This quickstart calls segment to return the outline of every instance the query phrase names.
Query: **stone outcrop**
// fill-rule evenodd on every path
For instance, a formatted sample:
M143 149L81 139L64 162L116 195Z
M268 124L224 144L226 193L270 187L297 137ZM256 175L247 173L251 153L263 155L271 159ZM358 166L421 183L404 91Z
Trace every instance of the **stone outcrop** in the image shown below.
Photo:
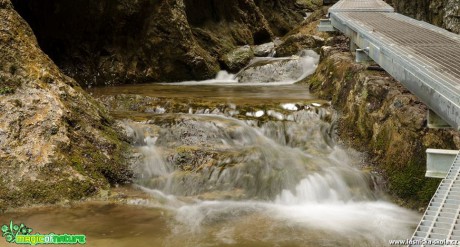
M445 10L443 18L443 23L442 27L446 28L446 29L456 33L460 34L460 0L447 0L445 6Z
M324 44L324 39L317 36L300 33L288 36L280 45L276 47L276 56L281 57L296 55L301 51L307 49L312 49L320 47Z
M254 56L254 52L253 50L250 46L246 45L238 48L224 55L222 60L226 69L227 70L231 72L238 72L238 71L246 66Z
M169 0L161 1L139 0L107 0L91 1L75 0L31 1L13 0L15 9L21 14L32 27L41 47L66 74L76 79L80 84L85 85L162 81L199 80L213 77L220 68L224 55L238 46L260 44L268 42L276 35L282 35L303 20L302 15L308 6L293 0Z
M255 0L256 4L264 15L267 20L269 24L271 29L276 36L283 36L290 31L299 24L303 20L303 16L307 11L311 12L317 9L322 5L321 1L313 0L312 1L308 0Z
M386 72L366 70L366 65L356 64L353 57L349 51L343 51L347 44L344 40L333 47L323 47L322 59L315 74L308 81L311 90L320 97L331 100L333 105L340 112L339 126L338 130L342 139L353 147L370 154L370 160L376 169L382 171L388 182L388 192L402 199L407 206L416 208L425 206L433 194L440 180L431 178L425 178L426 164L425 148L460 149L460 134L453 130L445 130L427 129L426 124L427 107L400 84L389 76ZM336 38L336 42L342 39Z
M103 108L84 92L74 80L60 72L57 66L42 52L30 27L15 11L9 0L0 0L0 207L0 211L4 208L35 203L52 203L68 199L79 199L96 193L99 189L106 188L111 184L123 183L130 180L131 174L122 152L128 147L119 137L112 125L112 121Z
M411 17L428 22L433 24L444 28L452 32L460 33L460 0L435 0L433 1L427 0L407 1L401 0L387 0L395 9L398 12Z

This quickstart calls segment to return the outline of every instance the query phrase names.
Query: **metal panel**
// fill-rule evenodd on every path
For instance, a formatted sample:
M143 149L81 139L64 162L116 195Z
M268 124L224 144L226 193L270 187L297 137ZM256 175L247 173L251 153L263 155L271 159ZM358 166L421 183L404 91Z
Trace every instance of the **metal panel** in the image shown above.
M431 149L426 149L427 157L427 170L425 176L435 178L445 178L449 171L455 159L459 152L458 150Z
M411 240L414 242L417 241L421 241L408 246L430 246L425 243L429 240L457 240L460 235L458 231L460 224L458 220L460 213L460 189L459 185L460 179L460 159L458 153L445 179L440 184L437 190L425 212L423 217L418 226Z
M448 54L440 53L449 58L441 61L437 53L439 48L446 47L447 52L456 55L460 50L460 36L445 31L431 25L416 21L395 13L338 12L330 14L332 25L347 35L358 33L358 35L351 35L353 40L362 49L369 47L370 57L417 96L435 112L454 128L458 129L460 125L460 76L457 71L460 66L460 60L450 58ZM411 36L411 38L400 38L405 35Z
M329 12L359 12L363 11L368 12L393 12L394 10L391 6L384 2L380 0L341 0L329 9Z
M436 129L440 129L451 128L451 126L447 123L435 113L432 110L428 109L427 120L427 126L430 128Z
M332 25L330 20L328 19L321 19L319 24L317 28L318 31L323 32L332 32L337 30L332 26Z

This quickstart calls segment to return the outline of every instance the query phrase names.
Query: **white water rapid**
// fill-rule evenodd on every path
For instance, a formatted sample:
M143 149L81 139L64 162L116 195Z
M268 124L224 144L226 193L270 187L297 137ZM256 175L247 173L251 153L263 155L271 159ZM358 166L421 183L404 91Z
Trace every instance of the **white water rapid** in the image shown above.
M139 165L141 173L138 183L141 188L155 197L167 201L166 206L174 212L173 234L168 241L169 245L194 246L221 246L225 245L246 246L302 246L388 246L388 239L407 239L413 231L417 218L416 214L384 200L373 184L370 176L355 168L358 159L333 142L333 126L323 121L318 113L301 110L294 113L294 121L269 121L261 125L250 121L244 121L222 116L210 115L178 115L172 123L160 118L144 124L127 121L125 125L129 133L133 133L144 159ZM195 155L201 156L199 162L207 164L197 167L185 169L174 164L171 151L192 146ZM207 151L211 153L212 159L206 156ZM214 153L225 154L220 157ZM150 142L153 137L157 142Z
M238 84L253 85L287 85L292 84L301 80L312 74L315 70L319 61L319 55L311 50L306 50L299 53L298 55L289 57L256 57L244 68L236 74L231 74L226 71L220 71L214 79L199 81L188 81L173 83L168 83L168 85L207 85L211 84L234 85Z

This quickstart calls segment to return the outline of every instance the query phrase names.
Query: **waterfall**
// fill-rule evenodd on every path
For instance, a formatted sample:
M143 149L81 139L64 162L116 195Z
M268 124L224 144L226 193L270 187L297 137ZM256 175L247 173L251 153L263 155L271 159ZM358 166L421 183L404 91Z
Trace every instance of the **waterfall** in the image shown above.
M352 243L358 239L366 246L374 246L383 244L389 237L406 236L411 233L415 214L390 203L381 200L379 195L370 190L371 178L353 166L353 158L344 150L331 141L333 125L323 121L318 113L301 110L296 112L295 121L269 121L262 124L221 116L205 114L182 114L174 118L174 122L157 119L144 124L125 122L132 129L138 129L130 133L144 133L136 138L146 140L155 139L155 142L138 142L139 147L144 157L141 171L149 171L150 178L139 176L138 184L147 192L158 191L164 194L175 195L176 200L182 198L192 199L193 203L181 204L175 207L177 224L175 228L179 234L195 239L193 243L202 243L204 238L209 239L212 231L207 227L212 226L226 232L225 236L213 237L217 242L234 241L239 236L236 232L228 233L228 229L218 223L258 216L271 221L279 228L296 225L296 229L314 229L319 235L332 232ZM211 147L217 153L226 153L221 157L214 156L214 161L207 160L204 153L195 153L211 165L184 168L176 165L171 157L175 157L168 149L181 150L173 147L190 147L194 150L207 150ZM152 124L165 128L161 131L151 131ZM276 242L283 238L283 234L276 233ZM155 161L166 166L156 164L150 161Z
M245 68L235 75L222 71L212 80L150 85L124 86L119 89L132 95L107 96L104 101L122 115L128 113L133 120L123 120L122 124L136 151L134 165L136 187L147 193L151 198L131 200L131 203L167 211L169 235L161 239L164 246L360 246L386 246L389 239L406 239L411 235L418 219L417 214L388 202L374 182L376 178L370 173L359 170L361 157L358 152L350 150L336 143L334 113L328 102L315 100L305 87L291 84L310 74L317 68L318 56L311 51L305 51L297 56L282 58L256 58Z
M303 50L297 55L289 57L256 57L250 61L249 65L242 69L236 74L231 74L226 71L219 71L214 79L199 81L186 81L174 83L167 83L170 85L217 85L215 84L228 85L242 84L249 85L262 85L266 84L273 85L281 85L292 84L301 80L314 73L319 61L319 55L311 50Z

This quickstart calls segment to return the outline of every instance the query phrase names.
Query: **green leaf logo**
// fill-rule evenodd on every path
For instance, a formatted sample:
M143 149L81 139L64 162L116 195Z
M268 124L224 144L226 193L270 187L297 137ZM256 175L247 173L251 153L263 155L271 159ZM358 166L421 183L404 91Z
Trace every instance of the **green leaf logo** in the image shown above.
M13 224L13 221L10 221L9 227L8 225L2 225L1 229L2 231L2 237L4 237L7 242L11 243L15 242L17 234L18 235L28 235L33 231L31 230L33 229L29 228L23 224L17 225Z

